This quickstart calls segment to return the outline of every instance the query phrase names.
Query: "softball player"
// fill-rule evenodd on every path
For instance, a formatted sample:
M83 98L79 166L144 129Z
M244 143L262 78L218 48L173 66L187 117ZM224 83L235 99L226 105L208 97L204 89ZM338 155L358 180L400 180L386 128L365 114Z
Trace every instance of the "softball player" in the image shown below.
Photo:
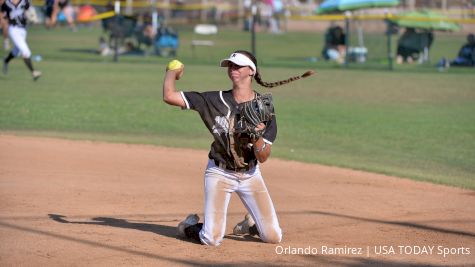
M1 7L2 16L8 20L8 34L14 46L13 50L5 57L3 65L3 73L7 75L8 69L8 64L15 56L21 56L32 75L32 76L35 81L41 76L41 72L34 69L31 60L31 52L26 41L27 34L26 27L27 21L25 12L30 6L29 0L5 0Z
M246 134L234 135L233 126L239 116L241 106L244 102L253 100L258 93L252 89L252 83L253 77L260 86L271 87L287 83L293 79L271 83L262 82L255 57L247 51L236 51L228 58L221 61L221 67L227 67L227 73L232 83L232 89L224 91L192 92L176 91L175 82L183 73L183 67L177 70L167 70L163 85L163 100L169 104L197 111L200 115L202 120L214 138L209 154L209 158L204 176L205 203L204 212L204 222L199 224L199 217L195 214L191 214L178 225L178 234L183 237L188 237L207 245L218 246L222 241L225 233L227 209L232 192L236 192L247 209L249 213L234 229L234 234L245 234L258 235L264 242L273 243L279 243L282 238L282 233L274 207L260 171L259 164L265 162L271 153L271 147L276 138L277 132L277 126L275 116L268 122L259 124L258 128L264 130L264 135L253 142ZM237 167L234 154L229 151L232 144L239 148L246 164L246 167ZM236 140L234 144L229 140Z

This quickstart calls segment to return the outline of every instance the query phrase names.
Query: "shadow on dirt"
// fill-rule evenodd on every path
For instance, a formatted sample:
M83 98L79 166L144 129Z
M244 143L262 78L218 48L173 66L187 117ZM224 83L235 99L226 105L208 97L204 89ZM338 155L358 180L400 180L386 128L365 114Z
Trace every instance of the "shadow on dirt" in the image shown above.
M66 219L65 220L66 216L55 214L48 214L49 218L53 220L60 223L77 224L81 224L98 225L115 227L138 230L142 231L146 231L172 238L176 238L176 227L169 226L165 225L144 223L136 223L130 222L124 219L120 219L107 217L96 217L92 218L92 221L71 221Z

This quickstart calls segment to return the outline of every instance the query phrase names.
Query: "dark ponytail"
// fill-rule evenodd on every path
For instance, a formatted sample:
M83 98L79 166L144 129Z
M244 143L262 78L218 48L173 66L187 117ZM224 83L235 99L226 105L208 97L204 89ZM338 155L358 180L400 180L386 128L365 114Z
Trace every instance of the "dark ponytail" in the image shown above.
M315 71L310 70L301 75L288 78L289 79L273 82L264 82L262 79L257 66L257 61L254 55L251 53L247 51L243 50L238 50L233 53L238 53L246 55L255 65L256 67L256 72L254 76L255 79L258 84L264 87L270 88L282 85L298 80L302 78L305 78L315 73L313 72Z

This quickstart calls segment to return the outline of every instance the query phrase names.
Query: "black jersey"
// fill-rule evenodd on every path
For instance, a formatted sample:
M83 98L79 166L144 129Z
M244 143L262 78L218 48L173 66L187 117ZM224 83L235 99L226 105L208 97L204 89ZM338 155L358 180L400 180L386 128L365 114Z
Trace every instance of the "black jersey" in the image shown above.
M198 112L202 120L214 138L209 154L209 158L213 160L217 163L225 164L228 169L239 169L236 165L233 155L230 148L230 132L233 136L235 151L239 151L240 156L244 157L244 161L250 169L257 164L257 160L251 146L251 141L248 134L240 134L234 133L233 129L230 130L230 125L235 125L240 118L240 105L235 101L231 90L226 91L213 91L200 93L198 92L182 92L183 98L186 104L186 108L194 110ZM277 126L275 116L270 121L266 122L266 127L263 136L265 142L271 144L275 141L277 133Z
M5 0L1 7L1 11L6 13L9 24L10 25L12 25L22 27L26 27L27 21L26 15L25 12L30 6L30 4L29 0L20 0L16 5L11 2L11 0Z

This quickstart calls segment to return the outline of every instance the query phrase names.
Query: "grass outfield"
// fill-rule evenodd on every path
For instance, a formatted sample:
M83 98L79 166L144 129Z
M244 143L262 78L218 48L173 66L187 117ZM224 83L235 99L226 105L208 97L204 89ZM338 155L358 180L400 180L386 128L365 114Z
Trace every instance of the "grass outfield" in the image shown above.
M317 76L272 90L274 95L279 129L278 139L273 149L273 157L352 168L475 189L475 78L473 70L462 69L439 73L432 67L404 66L393 72L382 70L345 69L318 62L314 64L304 61L299 65L297 60L306 57L303 48L296 51L287 48L286 58L271 56L272 51L283 54L285 48L278 46L261 53L263 63L261 71L264 80L273 81L303 72L310 67L318 70ZM178 110L161 102L161 87L166 59L123 57L117 65L88 51L97 47L98 29L83 29L77 34L63 30L51 31L35 28L28 33L34 54L41 54L44 60L36 64L45 74L37 84L32 82L21 60L12 61L8 77L0 75L0 131L61 137L208 149L212 139L195 112ZM216 67L215 58L225 57L230 48L219 47L206 58L191 59L186 43L191 37L184 32L182 40L182 52L186 68L185 76L178 84L180 89L201 91L228 88L230 84L223 69ZM284 34L287 39L306 39L308 34ZM261 36L263 41L276 36ZM448 40L440 45L450 47ZM256 87L261 93L268 90Z

